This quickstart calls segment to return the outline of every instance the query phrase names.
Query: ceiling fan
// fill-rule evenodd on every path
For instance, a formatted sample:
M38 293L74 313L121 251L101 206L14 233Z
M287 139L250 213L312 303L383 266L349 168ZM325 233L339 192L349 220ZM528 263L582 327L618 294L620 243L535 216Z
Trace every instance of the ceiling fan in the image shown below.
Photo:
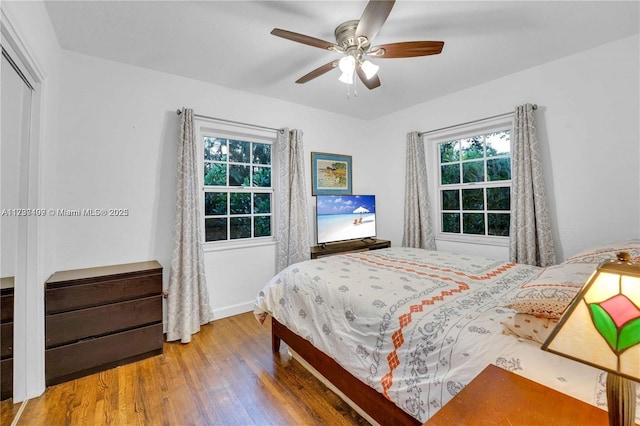
M376 37L390 13L395 1L370 0L367 5L360 19L347 21L339 25L335 30L336 43L326 41L305 35L277 28L270 31L273 35L311 46L333 51L344 54L341 59L332 61L313 70L296 81L296 83L305 83L320 76L337 67L342 71L340 81L352 85L354 72L368 89L374 89L380 85L380 80L377 74L378 67L366 58L399 58L416 57L440 54L444 45L444 41L414 41L394 43L372 46L371 42Z

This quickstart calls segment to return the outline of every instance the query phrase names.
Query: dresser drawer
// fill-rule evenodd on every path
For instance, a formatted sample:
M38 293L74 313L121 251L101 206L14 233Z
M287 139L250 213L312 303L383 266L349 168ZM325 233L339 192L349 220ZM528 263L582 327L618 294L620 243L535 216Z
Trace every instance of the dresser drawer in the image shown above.
M14 300L13 289L10 289L10 291L2 291L2 294L0 294L0 322L5 322L13 320L14 312Z
M162 323L113 334L45 350L45 376L47 386L70 380L150 356L162 353L163 341L163 328ZM108 317L103 320L109 321Z
M13 387L13 358L0 361L0 399L4 400L12 397Z
M51 314L116 302L154 295L160 295L162 291L162 273L101 281L95 280L93 282L63 286L59 284L55 286L47 284L46 292L46 313Z
M159 295L144 298L115 303L46 316L46 347L50 348L67 343L72 343L90 337L94 337L156 323L162 321L162 299Z
M11 322L0 325L0 358L3 359L13 356L13 323Z

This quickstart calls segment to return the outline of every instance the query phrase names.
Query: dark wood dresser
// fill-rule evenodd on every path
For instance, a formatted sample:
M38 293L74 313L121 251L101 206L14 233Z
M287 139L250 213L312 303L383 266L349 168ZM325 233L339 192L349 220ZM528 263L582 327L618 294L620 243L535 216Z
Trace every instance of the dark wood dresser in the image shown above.
M0 278L0 399L4 400L12 397L13 393L13 338L14 296L14 277Z
M48 386L163 353L162 292L162 266L156 261L143 262L56 272L46 281L45 296L45 377Z

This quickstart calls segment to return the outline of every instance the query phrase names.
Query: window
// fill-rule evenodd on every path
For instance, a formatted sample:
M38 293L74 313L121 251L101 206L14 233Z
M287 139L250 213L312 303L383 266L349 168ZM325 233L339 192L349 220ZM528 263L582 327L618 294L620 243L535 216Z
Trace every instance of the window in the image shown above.
M492 239L509 236L510 216L511 162L510 130L502 128L453 139L444 140L436 143L438 177L437 184L439 224L439 236L448 237L462 236L469 237L488 237Z
M243 241L262 239L273 239L273 198L272 171L273 167L272 154L272 140L243 135L242 137L226 135L222 132L212 130L200 131L203 158L202 168L204 223L205 242Z

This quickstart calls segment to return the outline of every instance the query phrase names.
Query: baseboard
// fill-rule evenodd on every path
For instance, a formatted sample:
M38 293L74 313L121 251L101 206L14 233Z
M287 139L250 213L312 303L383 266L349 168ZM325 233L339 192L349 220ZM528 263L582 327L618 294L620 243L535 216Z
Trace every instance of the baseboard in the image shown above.
M254 309L255 301L251 301L234 305L213 309L213 313L214 321L224 318L229 317L248 312L252 312Z
M254 301L250 301L239 304L213 309L213 321L253 311L255 303ZM167 319L165 313L163 324L163 332L166 336L167 330Z

